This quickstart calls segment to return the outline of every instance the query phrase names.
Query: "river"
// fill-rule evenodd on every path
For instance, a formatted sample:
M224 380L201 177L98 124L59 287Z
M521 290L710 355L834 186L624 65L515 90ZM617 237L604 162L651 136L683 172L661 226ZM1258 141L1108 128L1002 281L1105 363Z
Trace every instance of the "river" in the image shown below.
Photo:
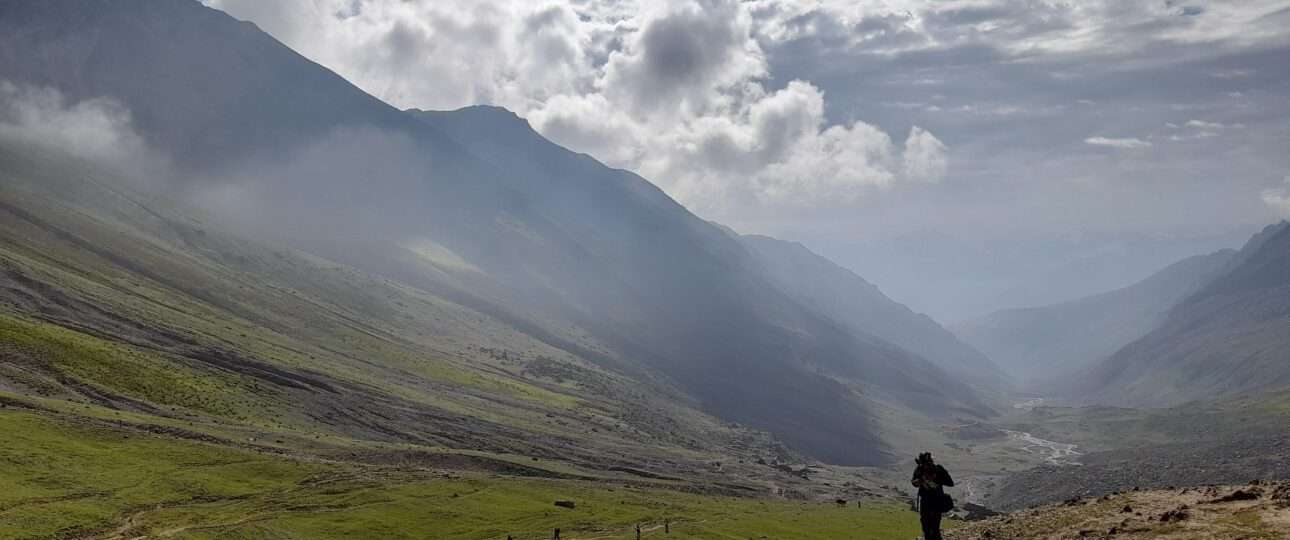
M1041 455L1049 465L1080 465L1075 459L1082 454L1075 450L1078 445L1057 442L1039 438L1027 432L1003 430L1012 440L1017 442L1024 451ZM1021 409L1033 409L1040 406L1046 401L1043 397L1029 399L1013 404L1014 408Z
M1075 459L1082 454L1076 450L1077 445L1052 441L1036 437L1027 432L1003 430L1012 440L1017 442L1024 451L1040 455L1050 465L1080 465Z

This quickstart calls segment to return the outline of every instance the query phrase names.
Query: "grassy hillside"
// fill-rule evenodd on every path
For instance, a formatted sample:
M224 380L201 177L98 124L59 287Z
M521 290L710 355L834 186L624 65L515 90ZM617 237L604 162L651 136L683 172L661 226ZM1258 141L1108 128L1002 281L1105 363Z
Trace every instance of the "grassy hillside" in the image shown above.
M0 457L6 472L0 479L0 537L17 539L62 538L347 538L379 536L385 538L547 538L553 528L562 528L562 538L632 538L639 522L650 536L661 536L664 522L674 538L909 538L917 527L909 512L891 504L871 504L861 509L825 504L701 496L672 491L575 480L507 478L489 474L406 467L372 466L298 459L150 433L128 422L119 423L71 412L32 409L38 404L2 395L5 406L0 412ZM555 508L555 500L574 500L575 509Z
M87 213L94 223L67 227L75 241L10 211L20 224L87 256L76 262L60 255L54 267L91 268L107 263L143 277L140 291L129 291L130 278L79 276L164 306L176 292L187 298L180 316L218 325L199 332L241 349L257 348L245 357L311 369L444 411L486 416L498 394L460 400L453 389L428 393L424 369L446 370L479 360L492 366L463 377L464 381L535 386L519 374L538 356L591 370L588 381L612 370L619 382L607 396L658 396L659 405L767 430L814 458L850 465L887 465L896 454L877 434L874 410L878 398L934 414L991 414L976 391L917 355L841 325L782 289L741 243L696 216L645 179L557 146L509 111L481 106L440 113L399 111L249 25L193 0L141 0L106 3L89 0L51 0L43 2L0 2L0 78L62 94L68 105L107 95L129 111L132 128L175 172L146 177L150 189L201 208L238 235L297 249L345 266L340 268L280 250L252 249L216 234L214 227L165 213L141 220L123 202L117 214ZM661 425L676 415L659 415L647 441L685 446L699 434ZM509 398L507 424L545 422ZM380 418L363 420L372 433L388 428ZM464 348L486 346L488 361ZM132 242L141 231L155 240Z
M566 538L627 538L629 525L675 520L674 533L706 538L761 536L833 538L852 529L873 537L907 537L913 516L872 501L893 495L864 471L805 472L808 462L762 432L717 421L665 384L646 376L633 379L543 341L501 319L421 289L305 254L230 236L166 200L141 198L105 182L110 173L55 153L0 146L0 431L6 474L0 500L0 538L134 537L144 533L190 537L343 538L395 531L408 537L499 538L562 527ZM604 348L577 328L569 326L560 337L581 353ZM837 496L873 498L864 511L819 505ZM572 513L551 506L556 498L580 502Z

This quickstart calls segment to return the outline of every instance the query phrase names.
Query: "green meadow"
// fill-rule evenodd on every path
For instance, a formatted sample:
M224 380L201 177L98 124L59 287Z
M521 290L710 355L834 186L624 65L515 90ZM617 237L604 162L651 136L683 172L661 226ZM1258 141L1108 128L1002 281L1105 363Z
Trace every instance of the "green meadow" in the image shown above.
M0 538L27 539L64 538L302 538L460 538L464 539L549 538L556 527L566 539L635 538L635 525L641 524L644 538L826 538L907 539L916 535L916 517L904 508L877 503L842 508L829 504L705 496L662 489L592 481L504 477L490 474L369 466L322 462L173 438L85 416L28 409L20 399L9 399L0 414L0 462L5 472L0 477ZM574 501L574 509L554 506L556 500Z

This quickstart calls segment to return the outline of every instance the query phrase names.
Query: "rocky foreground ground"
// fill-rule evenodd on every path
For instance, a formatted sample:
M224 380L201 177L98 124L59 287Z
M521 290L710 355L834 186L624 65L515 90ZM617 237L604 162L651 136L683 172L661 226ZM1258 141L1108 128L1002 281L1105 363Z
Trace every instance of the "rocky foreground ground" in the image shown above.
M1076 539L1184 539L1245 540L1290 538L1290 482L1253 482L1243 486L1216 486L1162 490L1132 490L1089 499L1071 499L1064 502L1034 508L971 523L946 534L947 540L1010 539L1036 539L1053 540Z

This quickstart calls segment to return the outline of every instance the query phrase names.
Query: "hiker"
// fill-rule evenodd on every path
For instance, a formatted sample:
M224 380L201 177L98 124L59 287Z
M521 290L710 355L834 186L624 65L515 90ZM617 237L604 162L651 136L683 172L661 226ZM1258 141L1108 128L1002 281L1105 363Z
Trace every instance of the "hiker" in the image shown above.
M918 505L924 540L942 540L941 529L942 514L953 509L954 505L952 498L944 492L944 487L953 487L954 483L948 471L942 466L936 464L929 452L923 452L916 459L916 465L911 482L918 490Z

